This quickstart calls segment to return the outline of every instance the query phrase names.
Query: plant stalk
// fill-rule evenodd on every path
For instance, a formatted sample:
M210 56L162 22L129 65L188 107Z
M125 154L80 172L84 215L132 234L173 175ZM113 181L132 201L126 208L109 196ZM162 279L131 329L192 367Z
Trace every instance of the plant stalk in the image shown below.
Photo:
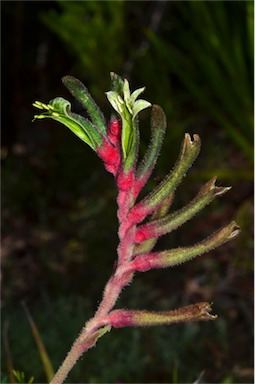
M132 280L134 273L126 268L133 254L127 255L127 250L133 249L132 245L134 240L135 232L135 228L128 228L125 232L124 236L120 239L118 250L119 262L115 271L108 281L105 287L102 300L93 318L88 321L83 328L79 336L72 346L65 359L52 380L50 384L62 384L80 357L89 349L95 345L99 337L100 337L106 332L110 330L110 326L107 327L109 320L107 316L114 306L123 288ZM129 198L129 192L119 192L123 195L121 201L126 201L125 213L129 211L131 202ZM125 214L119 219L120 227L124 220ZM119 204L119 211L123 209L122 204Z

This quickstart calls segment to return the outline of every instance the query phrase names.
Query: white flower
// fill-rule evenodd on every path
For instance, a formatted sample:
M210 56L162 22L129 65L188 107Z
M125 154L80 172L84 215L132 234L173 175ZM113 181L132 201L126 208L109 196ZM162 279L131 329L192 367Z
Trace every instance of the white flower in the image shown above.
M108 99L111 104L116 111L123 117L126 113L125 109L127 109L133 120L139 112L151 106L151 103L145 100L141 99L137 100L138 96L145 90L145 87L137 89L131 95L128 81L125 78L123 88L124 100L118 93L114 91L110 91L106 93Z

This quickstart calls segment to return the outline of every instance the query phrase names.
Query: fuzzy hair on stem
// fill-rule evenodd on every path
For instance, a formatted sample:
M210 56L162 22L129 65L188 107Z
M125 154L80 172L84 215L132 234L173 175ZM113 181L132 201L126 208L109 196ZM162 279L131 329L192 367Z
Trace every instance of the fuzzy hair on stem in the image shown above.
M219 187L215 185L216 177L206 183L191 202L177 211L169 212L178 186L199 154L201 142L198 135L194 133L193 138L186 132L178 160L170 173L146 196L137 203L137 197L149 179L158 159L166 129L166 117L161 107L152 104L151 131L151 140L142 160L138 163L139 143L138 115L143 109L151 107L151 103L137 97L144 91L144 87L131 92L128 81L111 72L112 88L106 95L115 112L106 125L107 120L84 85L72 76L63 76L63 83L84 108L88 118L71 113L71 103L63 98L55 98L48 104L37 101L32 105L40 110L40 115L35 115L34 119L50 118L63 124L93 149L102 160L105 169L113 175L117 190L117 215L119 223L118 233L119 239L114 271L105 285L101 301L93 317L85 323L79 335L52 380L52 384L62 384L78 360L86 351L95 346L98 340L112 329L128 326L155 326L203 320L215 320L217 316L211 314L211 304L204 302L177 309L156 312L152 311L115 308L118 299L123 289L130 285L136 273L149 271L148 270L175 266L208 252L225 243L236 238L240 230L239 226L233 221L205 239L194 245L185 247L153 252L154 247L159 237L171 232L192 218L216 197L226 193L231 187Z

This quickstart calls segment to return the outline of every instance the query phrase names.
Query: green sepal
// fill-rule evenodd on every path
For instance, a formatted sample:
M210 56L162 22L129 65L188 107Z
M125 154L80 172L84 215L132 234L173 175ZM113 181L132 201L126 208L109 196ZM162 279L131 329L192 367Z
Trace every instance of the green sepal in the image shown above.
M107 132L107 129L104 117L102 113L92 98L84 84L73 76L65 76L61 79L63 83L70 92L82 105L86 110L94 126L105 136Z
M35 115L34 119L50 118L63 124L67 127L77 136L94 150L101 144L102 140L100 133L96 129L90 122L81 116L71 112L71 103L63 98L59 97L50 101L48 105L37 101L32 105L39 109L43 109L47 110L39 115Z

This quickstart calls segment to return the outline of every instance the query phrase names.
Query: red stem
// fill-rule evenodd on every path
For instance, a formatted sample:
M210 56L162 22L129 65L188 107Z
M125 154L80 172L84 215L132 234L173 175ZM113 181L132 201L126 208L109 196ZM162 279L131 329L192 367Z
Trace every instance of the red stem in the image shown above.
M123 288L131 282L134 272L129 270L128 266L133 255L134 241L136 230L136 226L128 221L128 214L133 204L133 188L126 191L120 190L118 197L119 238L121 239L118 248L118 262L116 270L107 283L105 287L102 300L93 318L88 321L82 330L80 336L77 338L62 364L52 380L51 384L62 384L66 377L77 361L83 354L85 352L94 345L96 340L92 337L98 329L104 325L108 324L109 320L108 315L114 306Z

